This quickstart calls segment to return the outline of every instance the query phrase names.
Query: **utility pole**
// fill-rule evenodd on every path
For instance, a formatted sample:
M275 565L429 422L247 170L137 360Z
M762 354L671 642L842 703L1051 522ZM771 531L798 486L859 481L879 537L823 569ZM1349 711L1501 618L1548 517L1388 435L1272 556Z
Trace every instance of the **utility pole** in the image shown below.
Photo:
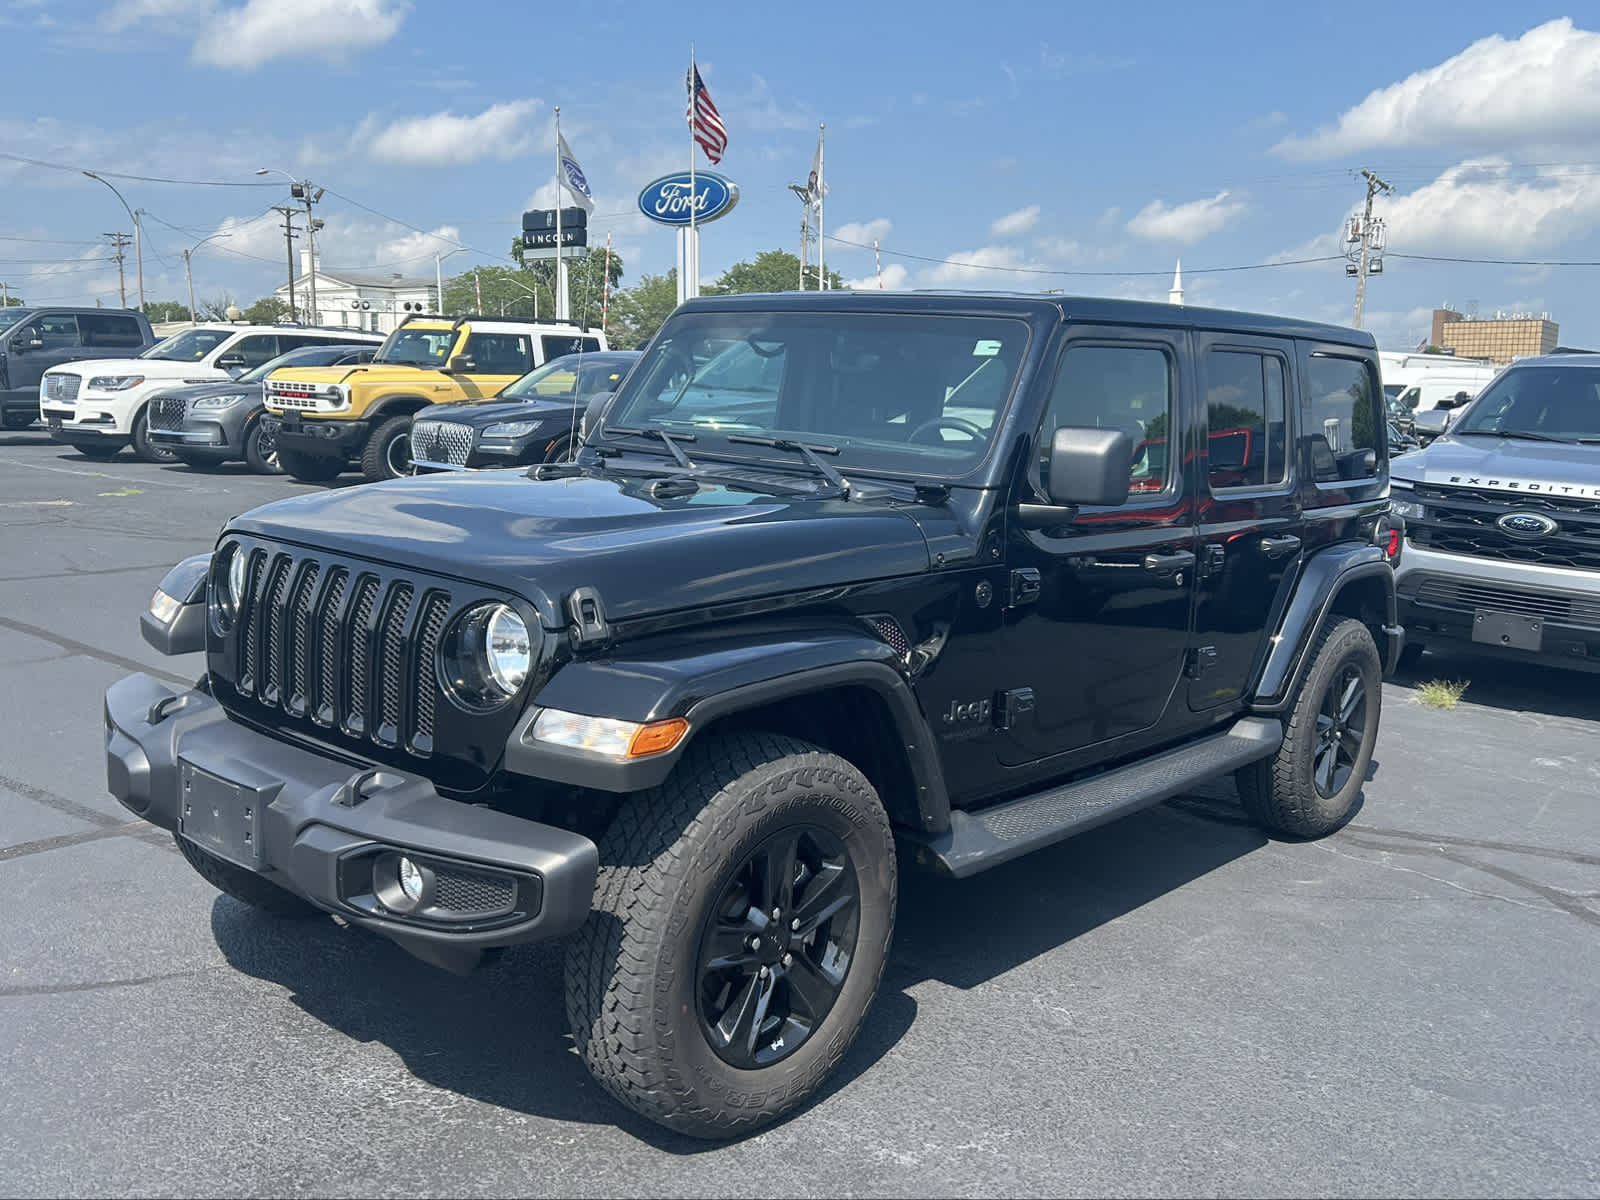
M1360 173L1366 180L1366 198L1362 218L1352 218L1347 235L1346 256L1348 260L1346 274L1356 276L1357 282L1353 326L1358 329L1362 327L1366 282L1369 274L1382 273L1383 261L1381 256L1384 245L1384 220L1372 217L1373 199L1379 191L1389 195L1395 189L1368 169L1362 169Z
M325 224L312 216L312 205L321 200L325 189L315 187L309 179L299 180L283 169L260 168L254 172L258 176L273 173L284 175L290 181L292 198L303 202L307 226L308 248L308 283L310 324L318 323L316 291L316 261L315 232ZM290 286L291 322L294 318L295 309L293 295L294 264L291 245L290 250ZM289 219L286 213L285 220L287 228ZM275 211L285 211L274 205Z
M798 184L789 184L788 188L802 200L803 208L799 262L799 290L806 290L806 268L808 260L808 251L811 238L809 218L812 210L812 201L806 185Z
M297 320L295 294L295 269L293 243L295 235L292 218L299 212L296 208L285 206L272 206L273 211L279 212L283 215L286 240L286 254L288 269L289 303L291 324Z
M126 297L124 267L124 251L130 239L128 234L118 232L116 233L106 233L102 235L112 243L119 276L119 303L120 307L126 308Z

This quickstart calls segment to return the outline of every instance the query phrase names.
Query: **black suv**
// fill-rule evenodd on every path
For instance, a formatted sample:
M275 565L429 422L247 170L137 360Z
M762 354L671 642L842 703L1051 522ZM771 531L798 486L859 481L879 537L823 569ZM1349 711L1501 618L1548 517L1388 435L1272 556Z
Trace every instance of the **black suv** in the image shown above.
M723 1136L757 1127L802 1103L844 1056L879 985L895 921L898 858L963 877L1230 773L1250 816L1279 835L1314 838L1338 828L1356 807L1378 732L1381 678L1398 654L1383 396L1372 337L1342 327L1162 305L1056 297L811 292L692 300L675 311L617 392L594 407L577 460L511 472L416 477L269 504L230 521L211 554L184 561L164 579L141 626L158 650L207 653L204 682L185 692L138 674L114 684L104 700L109 787L131 811L170 831L194 868L223 891L272 914L334 913L436 964L465 971L493 948L566 935L566 1005L578 1052L609 1093L651 1119L694 1136Z
M11 430L27 428L40 418L40 383L46 369L81 360L133 357L157 342L147 316L136 310L59 307L16 307L0 308L0 425Z

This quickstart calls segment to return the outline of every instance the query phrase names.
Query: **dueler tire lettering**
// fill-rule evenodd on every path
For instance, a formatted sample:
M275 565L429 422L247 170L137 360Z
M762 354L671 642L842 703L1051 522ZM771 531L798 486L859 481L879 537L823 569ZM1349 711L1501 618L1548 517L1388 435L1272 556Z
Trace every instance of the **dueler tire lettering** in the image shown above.
M592 914L568 944L565 972L568 1019L578 1050L597 1081L619 1101L668 1128L695 1137L727 1137L750 1131L787 1114L806 1099L837 1065L857 1033L879 984L893 930L898 876L890 824L875 791L852 763L788 736L748 733L697 741L663 786L635 795L622 807L601 842L601 863ZM850 937L853 952L824 1012L788 1050L780 1047L785 1034L751 1036L750 1044L774 1061L741 1068L729 1062L730 1046L714 1044L715 1026L707 1026L706 968L724 960L704 957L728 910L720 903L763 847L815 836L848 865L828 878L844 882L828 893L858 904ZM796 940L783 968L772 966L772 1012L780 1012L787 992L800 987L797 964L788 961L815 952ZM798 856L786 861L793 871L794 913L805 912ZM767 927L804 929L799 916ZM794 984L778 980L786 971L798 972Z

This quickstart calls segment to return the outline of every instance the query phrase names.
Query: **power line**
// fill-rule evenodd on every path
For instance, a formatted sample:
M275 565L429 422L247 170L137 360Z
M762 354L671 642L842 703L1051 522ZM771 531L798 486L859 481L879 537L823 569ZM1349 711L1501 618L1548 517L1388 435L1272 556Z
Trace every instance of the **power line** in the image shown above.
M102 170L96 170L93 174L121 179L152 183L192 186L254 188L276 186L270 183L182 179L149 176ZM81 167L41 160L6 152L0 152L0 158L43 168L82 173L85 169Z
M1552 267L1600 267L1600 260L1549 260L1505 259L1407 254L1388 252L1387 257L1419 261L1490 265L1506 265Z
M956 258L940 258L897 251L882 247L881 254L942 265L958 266L964 269L1068 277L1109 278L1170 277L1169 270L1109 271L1068 270L975 263ZM1329 262L1341 259L1341 254L1261 263L1192 269L1191 274L1215 274L1267 269ZM852 241L828 235L827 241L864 249L874 249L871 244Z

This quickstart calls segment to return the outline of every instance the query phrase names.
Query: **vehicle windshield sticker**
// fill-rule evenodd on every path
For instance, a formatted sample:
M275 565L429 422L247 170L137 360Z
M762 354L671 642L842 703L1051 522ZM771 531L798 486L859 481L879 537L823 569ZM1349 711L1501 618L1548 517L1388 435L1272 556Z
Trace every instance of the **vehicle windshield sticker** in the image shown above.
M985 339L977 342L973 351L973 357L992 357L998 355L1001 348L1001 341Z

